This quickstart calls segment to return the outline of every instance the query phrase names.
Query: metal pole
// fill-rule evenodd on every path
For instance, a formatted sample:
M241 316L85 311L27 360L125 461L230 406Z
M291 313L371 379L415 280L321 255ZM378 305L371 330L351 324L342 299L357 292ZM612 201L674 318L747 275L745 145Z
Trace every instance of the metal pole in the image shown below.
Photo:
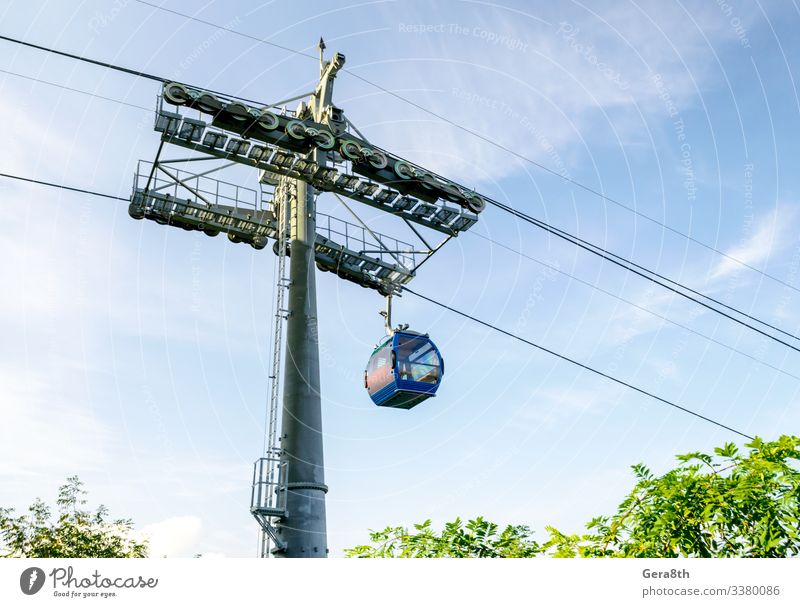
M284 547L276 556L287 557L327 557L327 544L325 498L328 489L324 482L323 443L321 411L318 329L315 275L316 208L314 188L302 180L295 180L295 194L291 200L292 223L290 238L290 261L288 309L281 444L283 461L287 463L286 514L276 523L277 533ZM321 62L320 81L308 107L300 110L300 115L308 111L313 119L332 127L330 112L334 77L344 63L344 56L337 53L331 62ZM328 153L316 148L311 154L313 161L321 168L328 164ZM320 39L320 57L325 43Z
M297 179L295 194L291 199L292 211L292 229L290 237L290 283L288 297L288 309L281 444L284 459L287 463L287 516L279 520L277 526L278 534L286 546L286 550L275 554L282 557L327 557L325 497L327 487L324 482L323 447L315 273L314 241L316 232L315 223L315 193L313 187Z
M314 255L314 240L316 233L314 189L303 181L297 180L295 184L295 195L290 199L292 207L292 229L289 243L290 257L289 276L289 316L286 322L286 364L283 387L283 417L281 435L283 458L287 463L287 485L286 516L277 523L278 535L286 544L286 550L276 555L286 557L326 557L328 552L325 518L325 494L328 490L325 481L322 447L322 409L319 380L319 335L317 327L317 303Z

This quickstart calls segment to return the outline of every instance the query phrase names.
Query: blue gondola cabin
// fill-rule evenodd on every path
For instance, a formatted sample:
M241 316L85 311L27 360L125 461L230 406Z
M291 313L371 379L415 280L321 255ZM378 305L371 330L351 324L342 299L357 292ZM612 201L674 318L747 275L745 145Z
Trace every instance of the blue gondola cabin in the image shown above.
M377 345L370 358L365 373L365 386L373 402L379 406L406 409L410 409L425 400L434 396L442 380L444 369L443 359L439 351L427 335L405 330L397 330Z

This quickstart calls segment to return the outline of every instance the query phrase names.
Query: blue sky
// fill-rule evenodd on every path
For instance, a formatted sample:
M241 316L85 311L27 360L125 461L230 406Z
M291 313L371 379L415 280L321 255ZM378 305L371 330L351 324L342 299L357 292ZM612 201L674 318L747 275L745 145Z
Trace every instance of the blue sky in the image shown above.
M792 2L485 3L481 2L250 3L166 1L165 7L311 54L321 34L331 51L344 52L348 69L579 182L797 287L800 270L797 83L799 8ZM252 460L260 455L266 402L274 257L272 253L128 218L125 204L0 179L5 221L0 237L2 296L0 300L0 469L2 504L23 507L36 496L51 497L66 475L79 474L97 500L151 535L156 554L255 556L257 529L248 512ZM374 408L361 385L361 372L382 328L380 296L321 273L318 277L329 541L333 553L366 539L369 527L482 515L497 521L576 530L592 516L610 511L631 484L630 464L643 461L658 471L672 466L674 453L710 448L737 437L406 295L395 303L395 320L430 333L446 357L448 374L436 398L408 412ZM769 438L798 431L799 381L534 262L531 257L797 376L800 357L489 207L473 231L524 253L525 258L467 232L449 244L422 269L411 287L741 430ZM798 334L798 293L489 145L344 73L336 81L335 101L371 141ZM151 127L157 84L0 41L0 102L5 116L0 171L128 196L137 159L153 159L159 139ZM318 66L311 60L135 2L17 2L1 10L3 34L242 96L274 102L312 88ZM5 74L13 72L93 93L95 97ZM241 169L226 177L252 187L257 175ZM386 220L367 210L372 225L387 228Z

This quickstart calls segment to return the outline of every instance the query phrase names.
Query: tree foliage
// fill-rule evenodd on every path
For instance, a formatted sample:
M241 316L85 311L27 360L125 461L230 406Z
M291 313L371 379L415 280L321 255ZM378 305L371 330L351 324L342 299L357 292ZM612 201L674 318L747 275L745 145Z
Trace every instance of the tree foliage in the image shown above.
M432 528L430 519L414 526L415 532L410 533L408 529L401 527L389 527L382 531L372 532L370 536L374 546L362 545L346 551L348 556L355 557L393 558L480 557L532 557L540 551L539 545L530 538L531 532L527 526L508 526L499 534L497 525L479 517L463 525L460 519L447 523L439 535Z
M139 542L132 535L132 521L128 519L109 520L107 507L100 505L94 513L85 509L87 493L77 476L68 477L66 484L60 486L57 502L58 517L53 519L51 508L37 498L29 508L27 514L14 516L14 509L0 508L0 556L7 557L57 558L130 558L147 556L147 541Z
M497 526L481 518L470 521L463 528L460 519L448 524L439 536L432 530L430 521L415 526L415 533L400 526L370 533L371 544L358 546L345 552L352 557L525 557L540 556L569 557L786 557L800 555L800 438L784 436L772 443L757 438L745 446L750 450L743 455L732 442L715 449L713 455L697 452L677 456L680 465L658 477L642 464L632 466L637 483L612 516L599 516L588 522L584 534L566 534L553 527L547 527L549 538L544 543L536 544L526 526L509 526L498 536Z

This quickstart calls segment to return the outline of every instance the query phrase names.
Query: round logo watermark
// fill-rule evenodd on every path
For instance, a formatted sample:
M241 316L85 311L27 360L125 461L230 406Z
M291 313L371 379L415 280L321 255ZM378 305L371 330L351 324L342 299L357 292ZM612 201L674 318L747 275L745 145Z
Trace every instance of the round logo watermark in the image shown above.
M20 577L20 587L23 593L27 595L33 595L40 591L45 582L45 573L41 568L35 567L30 567L23 571Z

